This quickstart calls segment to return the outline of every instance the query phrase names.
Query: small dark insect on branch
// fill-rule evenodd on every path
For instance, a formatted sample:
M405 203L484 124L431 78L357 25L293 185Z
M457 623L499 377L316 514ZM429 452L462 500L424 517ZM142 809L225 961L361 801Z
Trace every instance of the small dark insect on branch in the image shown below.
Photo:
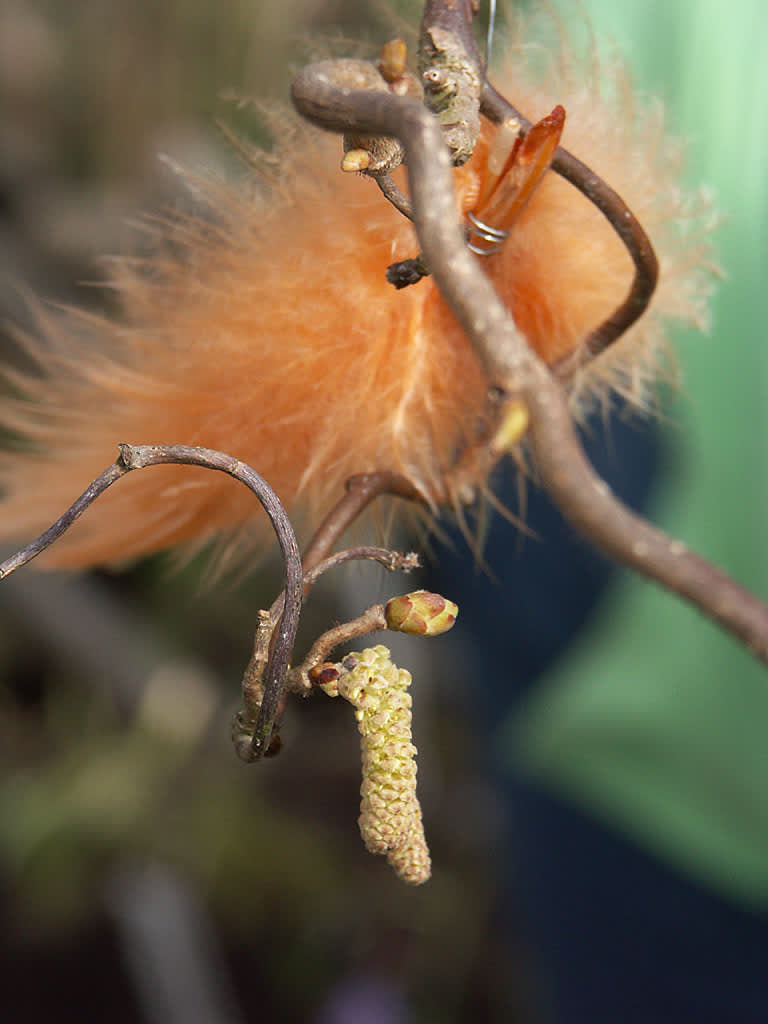
M386 280L398 290L415 284L430 273L421 256L413 257L389 265L386 269Z

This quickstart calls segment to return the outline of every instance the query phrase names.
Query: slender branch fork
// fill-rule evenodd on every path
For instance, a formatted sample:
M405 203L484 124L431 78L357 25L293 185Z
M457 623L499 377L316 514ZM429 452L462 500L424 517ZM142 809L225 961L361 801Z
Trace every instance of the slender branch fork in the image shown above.
M304 69L292 82L292 99L299 113L328 131L391 135L404 145L414 222L424 257L445 299L469 337L488 376L489 388L504 401L524 402L530 417L529 436L543 484L568 520L599 549L684 597L739 640L762 661L768 665L768 607L729 577L623 506L591 468L576 434L564 391L545 365L528 346L509 313L467 249L454 204L449 155L434 117L416 99L341 88L334 83L333 62L322 62ZM438 7L467 23L472 11L466 1L452 0Z

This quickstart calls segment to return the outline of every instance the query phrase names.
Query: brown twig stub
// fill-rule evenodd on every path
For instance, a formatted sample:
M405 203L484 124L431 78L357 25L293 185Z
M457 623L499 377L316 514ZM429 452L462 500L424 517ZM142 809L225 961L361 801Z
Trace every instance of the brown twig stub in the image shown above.
M308 591L318 578L326 572L344 563L354 560L362 560L375 561L389 571L400 571L409 572L419 567L420 563L418 555L412 551L405 554L378 546L359 546L336 552L304 573L304 594L306 599Z
M371 175L385 198L404 216L409 220L413 221L413 216L412 207L410 201L396 184L388 173Z
M445 143L449 148L454 165L458 166L466 162L472 155L480 132L480 97L482 85L482 64L469 26L474 13L472 5L468 0L427 0L422 21L419 43L419 68L424 94L424 103L436 117L441 126Z
M236 715L233 724L232 739L236 752L241 759L249 763L254 760L252 742L255 727L260 715L264 697L264 685L269 663L269 657L276 626L282 614L284 603L284 593L280 593L278 610L258 610L258 623L254 639L252 654L243 676L241 687L243 707ZM272 723L274 728L278 715L277 711Z
M313 670L327 661L330 653L337 647L354 639L372 632L388 629L384 607L378 604L372 606L356 618L326 631L315 642L300 666L293 670L294 684L300 690L308 690L317 684L317 675L313 678Z

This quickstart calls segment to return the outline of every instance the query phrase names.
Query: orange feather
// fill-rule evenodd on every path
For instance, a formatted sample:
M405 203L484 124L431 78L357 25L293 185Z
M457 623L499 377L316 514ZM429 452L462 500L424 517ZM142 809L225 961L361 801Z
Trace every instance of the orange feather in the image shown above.
M73 314L67 328L47 322L40 342L30 345L43 374L13 378L18 397L2 402L0 420L24 438L26 450L5 453L0 464L0 538L26 541L47 527L115 456L118 442L204 445L229 452L251 465L269 481L292 513L316 516L334 502L351 474L383 469L403 472L429 497L439 493L458 451L472 440L484 409L486 382L471 348L430 279L398 292L384 281L385 266L419 251L412 229L368 181L339 172L340 143L286 117L276 128L278 162L257 160L251 190L209 185L210 219L177 223L148 271L126 262L116 264L114 281L123 314L119 320ZM533 79L519 45L498 85L534 121L561 102L567 113L563 142L618 190L649 232L660 257L663 278L651 308L637 325L574 381L575 406L615 388L641 404L659 367L666 319L706 324L708 245L700 230L705 205L683 199L677 184L682 149L664 135L661 111L630 109L625 87L608 90L625 101L619 110L593 84L602 78L626 84L618 67L587 75L590 87L574 87L570 69L550 70L546 81ZM547 171L498 254L479 258L532 345L550 364L569 352L623 300L632 277L631 261L609 224L573 187ZM133 473L109 491L47 555L49 565L79 566L120 561L179 544L198 544L237 530L263 537L264 521L250 494L222 475L178 466ZM456 172L457 204L471 210L483 184L493 127L487 124L472 161Z

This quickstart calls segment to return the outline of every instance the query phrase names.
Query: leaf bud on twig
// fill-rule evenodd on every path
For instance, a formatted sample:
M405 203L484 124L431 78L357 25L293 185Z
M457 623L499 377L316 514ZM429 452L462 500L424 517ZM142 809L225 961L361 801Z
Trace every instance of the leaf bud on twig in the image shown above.
M388 629L414 635L434 636L445 632L452 628L458 614L458 606L440 595L423 590L419 590L391 599L385 607L385 616Z

